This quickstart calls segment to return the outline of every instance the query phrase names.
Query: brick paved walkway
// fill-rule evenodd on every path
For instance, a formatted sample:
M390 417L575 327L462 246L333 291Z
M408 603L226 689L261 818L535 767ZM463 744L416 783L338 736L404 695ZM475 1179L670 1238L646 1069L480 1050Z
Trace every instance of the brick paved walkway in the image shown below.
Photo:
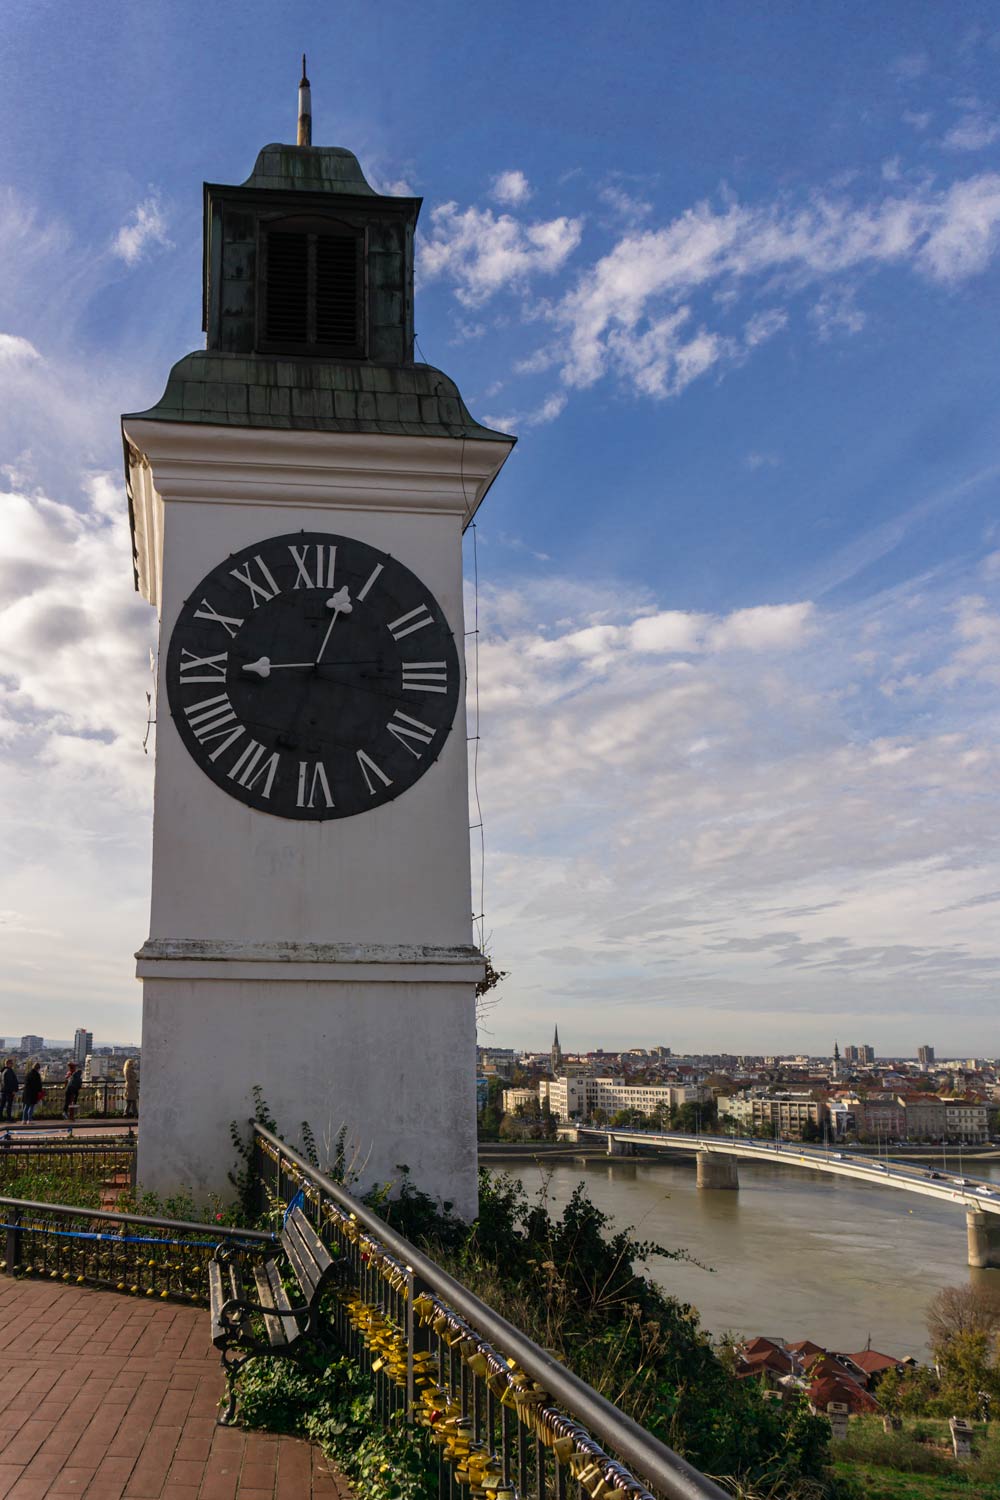
M216 1427L217 1402L224 1385L216 1351L210 1346L208 1311L40 1281L16 1280L0 1275L0 1326L4 1358L0 1370L0 1500L41 1500L45 1497L84 1496L94 1500L353 1500L345 1479L328 1465L318 1448L297 1439Z

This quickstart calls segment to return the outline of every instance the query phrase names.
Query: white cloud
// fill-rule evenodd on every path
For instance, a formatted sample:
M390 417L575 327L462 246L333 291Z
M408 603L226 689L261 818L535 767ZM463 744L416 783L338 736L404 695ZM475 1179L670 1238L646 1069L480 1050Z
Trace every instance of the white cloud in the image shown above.
M32 1017L35 1030L63 1036L73 1010L84 1005L106 1037L138 1038L138 1002L130 955L146 933L152 760L142 753L150 678L147 650L155 635L155 614L132 592L130 543L121 481L96 475L85 486L86 498L79 508L36 494L0 493L5 543L0 568L0 805L4 810L4 860L0 875L0 906L21 912L21 923L4 926L0 940L8 1012Z
M821 340L827 341L838 333L857 334L865 327L866 315L856 304L854 288L835 288L824 294L810 310L809 316L816 329Z
M785 309L775 308L754 315L747 322L744 328L744 344L748 349L752 349L773 337L788 325L788 315Z
M989 668L987 612L980 602L920 596L929 659L963 662L957 677L930 681L905 718L860 689L912 644L912 596L898 596L863 607L822 615L805 602L753 606L722 617L646 606L635 618L614 583L585 586L547 576L542 584L480 594L482 734L479 770L489 836L487 911L498 956L511 970L492 1024L507 1041L536 1034L539 1012L572 1003L577 1042L613 1045L649 1032L652 1016L668 1006L674 1044L700 1046L725 1027L726 1046L759 1048L825 1034L830 1006L858 1010L887 1031L885 1046L902 1047L924 1016L949 1006L973 1049L987 1045L998 954L995 925L977 914L985 893L1000 891L1000 813L991 790L1000 762L995 734L981 717L959 732L948 722L982 689L965 674Z
M902 115L903 122L910 125L914 129L920 132L926 130L930 122L933 117L931 113L926 111L904 111Z
M935 194L921 189L860 206L817 196L804 206L784 202L755 208L730 201L718 209L705 202L687 211L666 228L627 234L586 272L553 309L552 317L560 331L564 379L570 386L590 386L611 368L647 395L670 396L721 359L738 357L740 350L723 334L704 328L687 350L679 331L692 315L689 304L675 305L712 283L728 288L755 277L785 276L791 288L835 277L845 272L907 262L930 279L951 283L983 269L994 252L1000 218L1000 176L985 173ZM856 332L863 315L839 292L821 300L816 317L821 333L838 326ZM774 331L773 321L747 325L751 348L756 331Z
M493 179L492 196L500 203L511 206L518 206L528 201L533 194L528 180L522 171L514 169L502 172Z
M29 340L20 336L0 333L0 366L11 366L33 362L41 359L39 352Z
M752 471L768 468L776 468L780 466L780 460L778 456L772 453L756 451L751 451L744 458L744 466Z
M419 266L422 281L427 282L447 274L455 283L458 299L466 306L479 306L503 287L526 284L532 276L557 272L580 243L582 221L561 216L551 220L523 224L507 214L496 215L490 210L471 207L462 212L453 201L439 206L432 211L430 236L420 241Z
M1000 120L978 105L972 105L965 113L944 135L942 143L948 149L963 151L977 151L985 148L1000 139Z
M167 247L171 245L166 217L158 195L153 193L136 205L129 219L118 231L112 243L112 252L130 266L137 264L152 246Z
M513 365L519 375L558 368L564 386L583 389L610 375L634 393L660 400L673 397L709 372L724 373L790 325L790 301L813 290L809 321L821 340L862 331L866 316L855 300L858 281L890 267L902 267L945 286L983 272L995 254L1000 233L1000 174L985 172L940 188L928 181L899 186L866 202L820 192L798 200L786 195L770 203L743 204L730 195L690 207L665 227L629 227L607 251L578 271L567 290L530 308L533 321L546 320L552 337ZM448 279L463 307L477 307L502 290L525 291L534 277L562 272L583 238L584 220L562 217L534 222L450 202L433 210L431 234L421 242L419 266L423 280ZM733 313L742 296L773 297L779 293L783 304L750 314L740 335L732 326Z
M607 205L620 220L629 225L634 225L649 217L653 210L653 206L651 202L628 192L618 184L612 183L601 188L598 195L601 201Z
M484 417L485 424L501 431L516 431L522 428L545 425L557 419L566 407L567 397L564 392L554 392L543 399L538 406L524 410L514 411L501 415L488 415Z

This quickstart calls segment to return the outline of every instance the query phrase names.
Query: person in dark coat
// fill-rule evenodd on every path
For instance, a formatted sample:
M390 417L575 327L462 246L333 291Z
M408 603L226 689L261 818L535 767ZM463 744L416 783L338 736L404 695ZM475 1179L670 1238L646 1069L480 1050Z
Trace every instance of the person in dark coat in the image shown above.
M83 1075L77 1064L70 1062L67 1068L63 1118L75 1120L78 1099L83 1080Z
M36 1061L30 1061L22 1089L22 1123L30 1123L35 1108L44 1094L41 1075Z
M17 1076L12 1059L8 1058L5 1062L0 1079L0 1119L6 1117L7 1121L12 1121L14 1100L19 1088Z

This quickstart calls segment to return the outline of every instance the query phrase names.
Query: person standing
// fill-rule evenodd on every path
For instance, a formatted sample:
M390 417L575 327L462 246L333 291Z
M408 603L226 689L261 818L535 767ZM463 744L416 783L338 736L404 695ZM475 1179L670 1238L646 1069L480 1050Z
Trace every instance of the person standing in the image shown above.
M131 1056L124 1063L123 1074L125 1086L125 1118L137 1118L138 1112L138 1072L135 1061Z
M27 1123L32 1120L35 1107L44 1096L44 1091L40 1072L36 1061L32 1060L29 1064L22 1089L22 1123Z
M82 1072L75 1062L70 1062L67 1067L64 1107L63 1117L71 1121L75 1119L78 1099L83 1079Z
M7 1121L12 1121L14 1100L19 1088L17 1076L12 1059L8 1058L5 1062L0 1079L0 1119L6 1117Z

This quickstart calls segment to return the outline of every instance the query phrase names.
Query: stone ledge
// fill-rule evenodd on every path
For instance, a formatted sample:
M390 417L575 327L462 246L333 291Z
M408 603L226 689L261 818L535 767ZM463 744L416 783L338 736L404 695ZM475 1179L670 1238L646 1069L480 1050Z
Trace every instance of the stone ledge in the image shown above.
M273 981L353 983L476 984L485 970L483 955L473 945L454 946L279 942L248 944L209 939L149 939L136 954L138 978L150 980L191 979L233 981Z

